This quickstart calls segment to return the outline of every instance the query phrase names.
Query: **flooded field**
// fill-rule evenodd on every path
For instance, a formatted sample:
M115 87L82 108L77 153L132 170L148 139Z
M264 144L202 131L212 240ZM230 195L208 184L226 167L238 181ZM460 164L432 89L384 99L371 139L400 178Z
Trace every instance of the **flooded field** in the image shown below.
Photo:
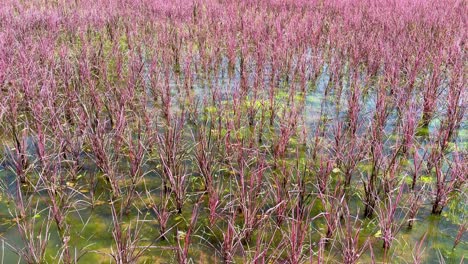
M467 4L461 1L329 1L148 1L28 1L7 0L0 12L0 263L415 263L463 263L467 246L466 193L468 125L465 113L467 93L466 22Z

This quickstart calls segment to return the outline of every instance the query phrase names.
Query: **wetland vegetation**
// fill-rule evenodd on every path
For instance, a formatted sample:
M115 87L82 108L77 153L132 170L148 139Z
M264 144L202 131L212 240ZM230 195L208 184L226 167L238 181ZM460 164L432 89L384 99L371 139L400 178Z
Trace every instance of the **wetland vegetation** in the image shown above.
M467 246L466 192L468 132L467 119L467 1L448 0L392 0L373 1L329 0L105 0L3 0L0 9L0 230L1 263L350 263L463 263Z

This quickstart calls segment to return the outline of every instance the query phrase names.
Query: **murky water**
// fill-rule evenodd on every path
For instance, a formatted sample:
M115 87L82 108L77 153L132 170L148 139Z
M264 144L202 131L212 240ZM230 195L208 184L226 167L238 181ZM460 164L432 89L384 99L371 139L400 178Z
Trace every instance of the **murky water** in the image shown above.
M465 236L457 247L453 248L459 225L464 224L467 211L466 198L463 193L452 199L441 216L430 215L431 206L428 199L419 211L413 229L408 229L405 220L401 220L401 228L390 251L384 257L384 251L381 246L379 230L375 219L362 219L363 230L361 234L362 244L367 237L373 242L372 250L367 250L360 260L361 263L371 263L371 253L380 261L386 260L392 263L413 263L416 245L424 238L421 249L424 263L459 263L468 249L468 243ZM113 242L113 219L109 204L110 194L103 179L98 177L97 189L93 189L93 185L88 179L88 175L97 174L98 170L92 162L84 158L85 164L80 172L81 177L75 182L66 183L74 190L72 206L67 217L70 229L72 255L82 263L107 263L111 261ZM190 216L197 189L189 189L188 194L190 202L186 202L182 215L172 215L168 224L170 230L165 241L160 239L158 222L153 211L147 208L151 202L147 198L137 198L129 215L122 218L125 223L141 229L139 248L146 251L140 262L153 263L172 263L177 261L174 248L177 244L177 229L187 226ZM323 121L346 115L343 109L338 109L346 103L342 97L338 103L334 94L326 94L330 79L326 64L316 83L305 94L297 93L297 97L305 102L303 110L304 123L310 131L314 131ZM1 263L13 263L22 262L15 250L23 247L12 212L14 205L8 200L7 194L14 195L16 191L13 173L9 171L6 162L0 169L0 178L4 179L5 184L0 203L1 234L4 239L1 248ZM210 227L207 210L202 209L190 252L195 263L221 262L221 248L222 230ZM27 186L23 186L23 191L32 204L37 204L38 213L34 215L34 237L47 235L42 227L50 211L41 209L47 208L47 196L43 193L28 193ZM238 71L230 78L225 75L228 70L227 61L212 82L219 87L225 98L225 102L230 103L230 97L241 78ZM51 264L56 260L61 244L55 224L51 224L46 252L47 259ZM139 191L151 190L151 197L160 197L161 176L150 172L145 178L144 185L139 186ZM192 91L198 101L203 101L210 93L201 78L195 85ZM370 94L363 103L362 120L370 117L375 106L375 95ZM468 142L468 126L463 121L456 143L461 148L466 150ZM324 231L326 227L322 219L313 220L309 229L313 238L320 239L320 231ZM397 116L392 115L385 128L390 146ZM332 263L340 262L340 253L325 247L325 258ZM427 134L433 134L440 121L436 118L418 139L422 142L427 139ZM349 206L356 213L362 209L362 202L356 194L350 200ZM276 99L279 107L284 107L289 95L287 90L277 92ZM178 84L174 79L170 84L176 99ZM174 108L175 112L180 106L180 102L175 100ZM314 244L311 248L315 254L318 250L318 246ZM268 86L270 81L266 76L263 85ZM350 88L344 82L343 94ZM30 138L28 144L32 149L34 140ZM148 169L158 164L147 163ZM227 187L230 180L224 180ZM331 121L326 128L331 129ZM35 150L30 149L31 157ZM251 101L254 105L261 102ZM367 164L361 164L364 170ZM191 139L188 132L186 138ZM93 192L92 198L90 192L92 188ZM273 239L273 244L279 243ZM267 65L264 72L268 72ZM359 184L359 179L354 180Z

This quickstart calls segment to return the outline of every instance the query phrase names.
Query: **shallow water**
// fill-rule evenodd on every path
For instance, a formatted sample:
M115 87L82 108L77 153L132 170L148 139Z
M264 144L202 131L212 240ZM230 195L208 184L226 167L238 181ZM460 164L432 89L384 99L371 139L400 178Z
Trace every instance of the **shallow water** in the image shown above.
M434 216L430 214L431 209L430 200L420 209L414 227L410 230L405 222L401 220L401 229L389 252L385 253L381 246L379 230L375 219L363 219L363 230L361 234L361 245L368 237L373 242L372 251L378 261L387 261L393 263L412 263L414 250L417 243L426 235L423 245L423 263L439 263L443 260L447 263L459 263L468 249L466 234L454 250L453 245L459 226L464 223L467 210L464 192L451 201L441 216ZM113 219L109 204L110 194L102 175L98 179L97 187L90 196L91 183L87 179L88 175L99 175L97 166L83 155L84 165L80 172L83 176L75 182L68 183L74 193L74 206L67 218L70 228L72 254L82 263L107 263L111 261L111 249L114 245L112 233L113 227ZM154 211L148 209L149 199L139 197L129 215L122 218L125 223L142 228L140 247L147 250L140 262L153 263L172 263L177 262L174 248L177 243L177 230L186 228L190 217L196 193L200 191L194 188L192 184L188 192L190 201L185 203L182 215L172 215L168 225L167 241L161 240ZM314 131L325 123L327 131L332 128L334 118L343 118L346 114L346 103L342 94L339 103L332 92L326 95L330 80L327 64L325 65L316 83L312 84L313 89L307 89L306 94L298 93L294 95L297 100L305 102L302 111L305 125L309 131ZM0 229L3 239L1 258L3 263L23 262L13 249L23 247L11 209L14 205L6 198L6 194L15 195L14 174L8 170L6 162L0 169L0 177L4 180L5 184L0 202L0 214L2 223ZM205 203L197 224L197 231L190 249L190 255L196 263L221 262L222 223L217 227L210 227ZM222 94L223 102L215 102L219 105L231 103L232 94L238 92L238 85L241 78L238 70L231 77L227 76L228 61L224 60L221 70L213 75L218 77L209 80L215 86L219 86ZM55 225L51 224L50 237L46 252L47 260L51 263L55 262L61 243ZM145 177L144 184L138 187L142 193L145 188L152 190L151 195L156 201L160 195L161 177L155 173L150 173ZM194 84L192 94L200 103L210 96L211 88L201 76ZM370 93L362 103L362 114L359 119L364 123L371 118L375 107L376 96ZM386 145L388 149L395 140L395 127L398 117L394 112L389 118L385 127ZM418 138L424 147L439 126L440 120L436 117L427 128L423 128ZM320 219L312 222L309 228L310 237L318 240L326 228L325 223ZM462 149L466 150L468 142L467 122L463 121L455 143ZM27 186L23 186L23 190L40 209L47 208L45 193L27 193ZM32 217L36 220L35 236L46 235L40 232L40 225L48 216L48 210L40 211ZM277 92L275 100L279 108L287 108L289 92L285 89ZM349 205L355 215L362 211L362 202L356 193L350 200ZM340 263L340 253L326 247L325 252L326 259L331 263ZM174 98L182 97L177 90L179 86L177 80L171 80L170 85ZM267 100L264 94L256 101L252 99L245 102L247 106L261 104ZM369 249L361 258L359 263L370 263L372 257ZM30 137L28 141L30 156L34 159L34 138ZM262 84L267 88L271 81L267 76L268 70L267 64ZM177 112L184 100L174 101L173 110ZM233 180L220 177L224 186L230 186ZM274 135L279 125L274 123L269 132ZM361 171L367 170L368 164L364 162L360 166ZM342 88L343 94L348 91L349 87L345 82ZM314 206L313 215L320 212L320 206ZM185 131L185 140L192 140L190 133ZM154 168L158 164L148 163L146 169ZM241 133L249 135L249 129L245 126ZM295 158L292 154L287 162L295 162ZM315 254L318 250L317 244L311 247ZM4 144L11 147L11 142L5 139ZM193 162L187 165L195 172ZM236 256L241 260L246 251ZM265 204L265 211L274 205ZM216 106L207 111L217 112ZM356 186L360 184L359 179L354 179ZM249 76L248 81L253 83L253 76ZM309 141L315 134L308 133ZM149 107L159 107L148 102ZM7 157L8 147L3 155ZM192 177L196 182L200 177ZM254 248L256 244L248 245L249 247ZM361 132L366 130L364 125ZM235 67L239 68L239 61ZM240 225L242 219L238 219Z

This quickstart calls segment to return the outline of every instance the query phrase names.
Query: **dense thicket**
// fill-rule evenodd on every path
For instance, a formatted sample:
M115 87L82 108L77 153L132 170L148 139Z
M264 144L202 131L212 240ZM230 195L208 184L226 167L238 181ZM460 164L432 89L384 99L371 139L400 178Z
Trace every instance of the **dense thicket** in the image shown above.
M6 230L16 230L15 235L4 238L4 246L26 263L90 261L91 254L103 262L111 258L117 263L168 262L282 263L325 262L349 263L400 260L419 263L439 258L461 258L467 245L464 239L467 163L466 93L467 1L443 0L324 1L296 0L225 1L219 0L111 0L39 1L3 0L0 9L0 122L2 196L1 209L11 219ZM441 215L451 228L454 251L423 251L427 234L417 241L398 235L428 220L428 214ZM109 233L107 241L94 243L90 232ZM113 224L98 230L90 222L106 219ZM59 245L51 245L51 236Z

